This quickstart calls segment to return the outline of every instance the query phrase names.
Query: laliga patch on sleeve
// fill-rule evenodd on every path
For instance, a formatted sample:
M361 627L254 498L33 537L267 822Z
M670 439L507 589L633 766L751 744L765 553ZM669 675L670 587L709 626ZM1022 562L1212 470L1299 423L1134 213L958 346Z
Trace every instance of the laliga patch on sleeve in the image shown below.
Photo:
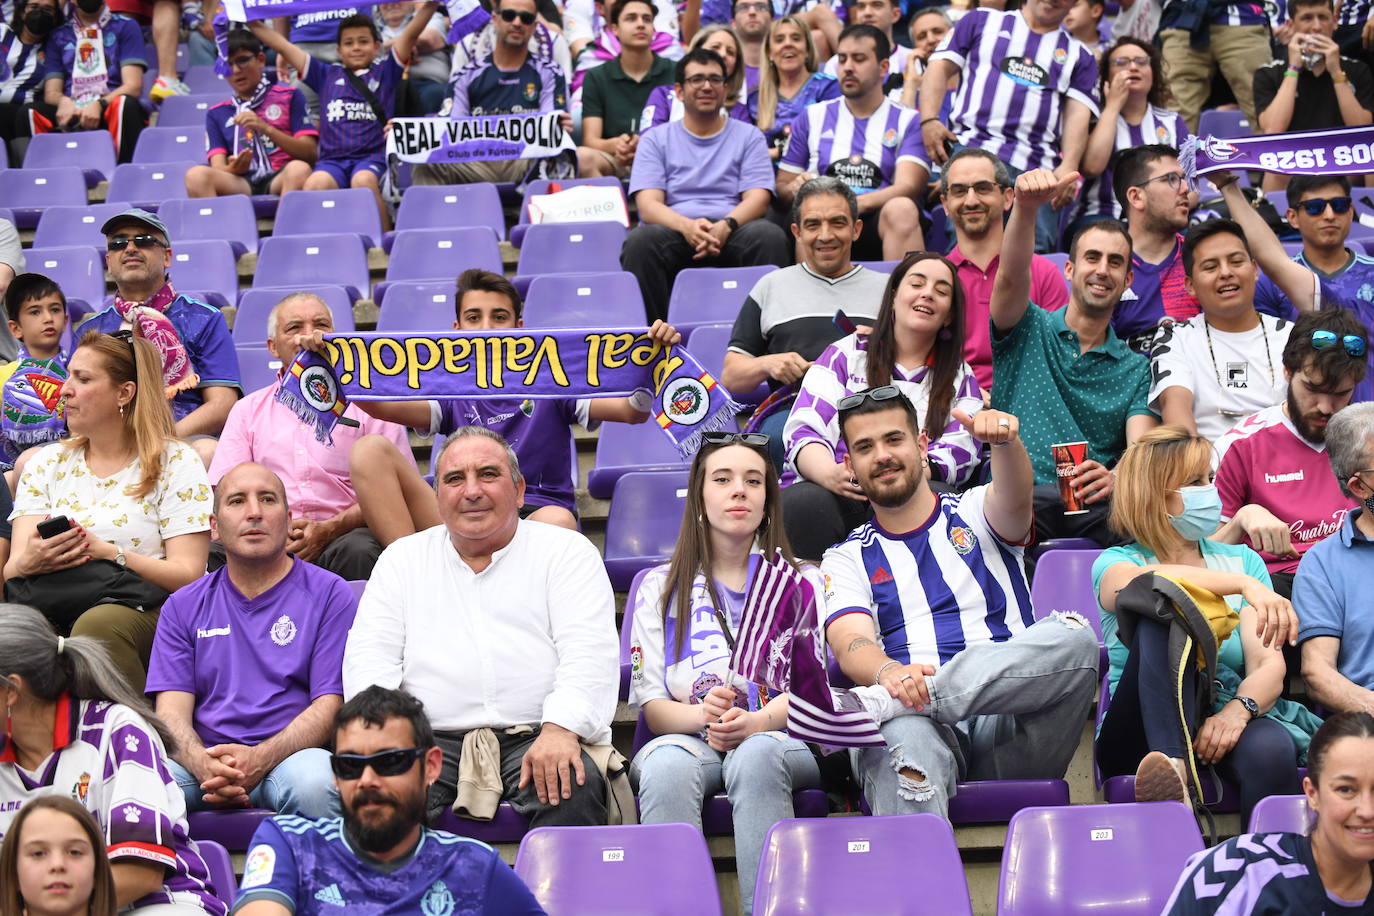
M266 885L271 881L274 873L276 854L274 848L261 843L250 851L246 860L244 874L239 888L244 889Z

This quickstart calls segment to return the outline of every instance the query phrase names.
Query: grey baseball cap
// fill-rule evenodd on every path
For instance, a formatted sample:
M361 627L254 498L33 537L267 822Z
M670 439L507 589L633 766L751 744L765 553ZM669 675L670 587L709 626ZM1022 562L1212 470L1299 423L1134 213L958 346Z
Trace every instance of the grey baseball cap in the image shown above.
M164 240L170 242L170 236L166 225L154 214L141 208L131 208L115 215L106 221L101 228L102 234L108 235L117 228L130 224L136 224L145 226L161 234Z

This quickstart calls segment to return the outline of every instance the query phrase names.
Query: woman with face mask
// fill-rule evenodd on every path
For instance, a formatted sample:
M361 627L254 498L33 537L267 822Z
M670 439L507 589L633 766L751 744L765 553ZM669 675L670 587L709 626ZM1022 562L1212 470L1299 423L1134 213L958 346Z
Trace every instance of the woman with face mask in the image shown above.
M1116 611L1118 593L1140 574L1160 573L1222 596L1241 622L1221 644L1217 653L1216 699L1211 710L1183 709L1198 766L1212 765L1222 778L1240 787L1242 824L1259 798L1299 792L1297 765L1320 721L1296 703L1280 697L1286 671L1280 639L1272 637L1269 621L1283 620L1282 636L1297 636L1290 603L1272 590L1268 571L1259 555L1247 546L1222 544L1208 539L1220 524L1221 503L1213 481L1211 443L1180 428L1166 426L1150 431L1128 448L1118 465L1110 519L1112 527L1135 542L1104 551L1092 568L1093 583L1102 611L1102 625L1110 661L1111 704L1100 726L1096 756L1103 777L1136 773L1136 800L1188 800L1176 687L1170 680L1169 625L1140 616L1129 646L1121 641ZM1183 697L1192 697L1196 666L1187 664Z
M7 143L14 138L17 125L23 113L23 107L41 98L41 90L45 69L44 45L47 38L64 20L56 0L20 0L14 4L14 13L11 23L0 22L0 139Z

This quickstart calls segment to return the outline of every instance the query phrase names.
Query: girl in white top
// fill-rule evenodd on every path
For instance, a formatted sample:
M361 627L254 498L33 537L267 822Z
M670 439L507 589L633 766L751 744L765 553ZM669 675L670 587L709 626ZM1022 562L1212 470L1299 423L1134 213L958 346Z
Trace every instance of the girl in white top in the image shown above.
M211 494L203 464L189 444L174 437L171 413L163 391L161 360L154 345L138 337L89 332L83 336L69 363L70 376L62 390L71 439L45 446L27 464L14 499L12 552L4 569L5 578L38 576L73 568L97 559L114 561L170 593L204 575L208 555ZM158 610L139 611L122 605L101 604L81 615L72 625L72 635L92 635L102 640L130 684L141 694ZM46 518L68 517L72 527L50 538L39 537L36 526Z

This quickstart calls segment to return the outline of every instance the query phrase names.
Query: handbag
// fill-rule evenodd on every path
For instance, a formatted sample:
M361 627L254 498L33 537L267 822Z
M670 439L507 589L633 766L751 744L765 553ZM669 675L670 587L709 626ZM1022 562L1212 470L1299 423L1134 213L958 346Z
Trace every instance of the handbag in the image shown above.
M102 604L118 604L144 612L159 609L169 596L169 592L143 578L133 571L110 560L96 559L75 567L50 573L8 579L5 583L5 596L7 601L31 606L41 611L62 632L68 632L75 620L92 607Z

